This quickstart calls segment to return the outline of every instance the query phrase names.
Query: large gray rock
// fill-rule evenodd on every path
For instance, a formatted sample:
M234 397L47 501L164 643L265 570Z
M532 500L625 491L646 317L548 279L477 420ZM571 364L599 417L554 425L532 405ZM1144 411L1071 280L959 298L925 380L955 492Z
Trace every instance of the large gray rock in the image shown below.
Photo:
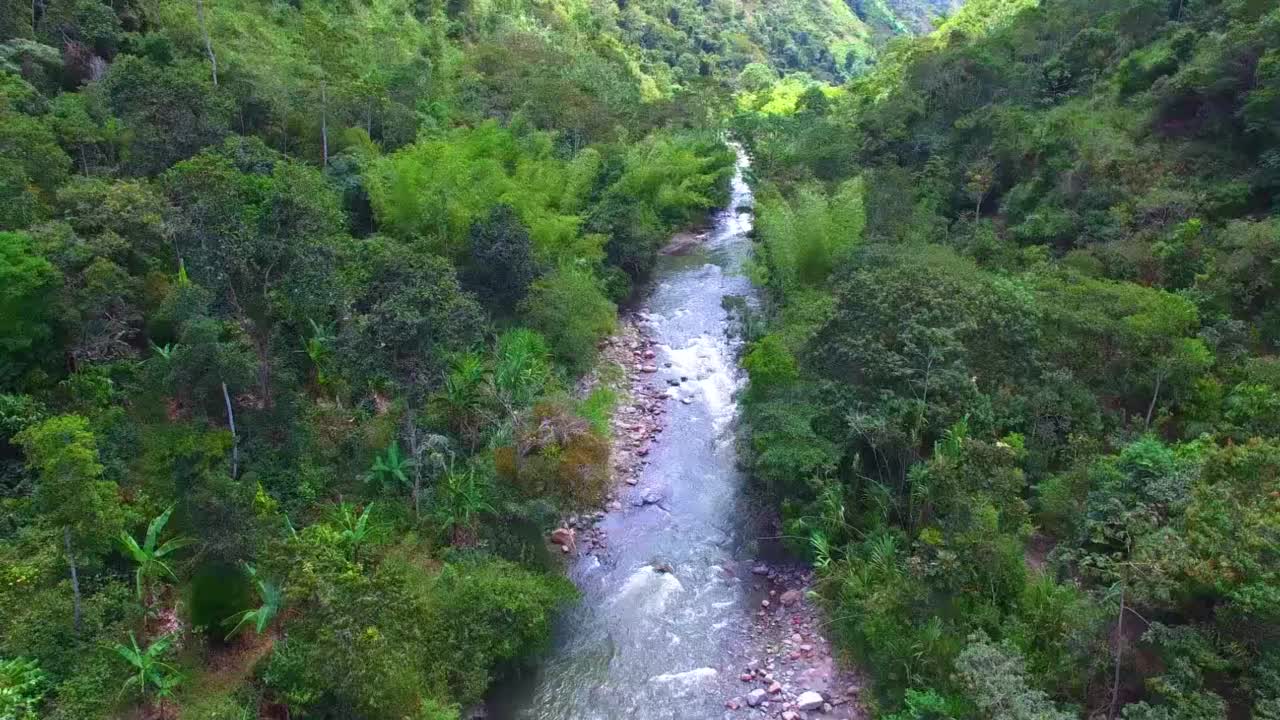
M746 698L747 704L751 707L756 707L762 704L767 697L767 693L765 689L757 688L748 693Z
M822 695L814 691L805 691L796 699L796 707L803 711L810 711L820 709L824 703L824 699Z

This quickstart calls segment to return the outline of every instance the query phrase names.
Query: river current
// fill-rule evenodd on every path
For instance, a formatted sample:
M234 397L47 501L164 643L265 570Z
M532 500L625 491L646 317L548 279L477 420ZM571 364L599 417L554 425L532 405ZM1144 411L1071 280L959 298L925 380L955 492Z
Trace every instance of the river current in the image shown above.
M582 599L559 620L552 649L534 674L502 690L491 706L491 716L504 720L653 720L725 717L725 699L740 691L736 674L749 644L749 619L755 599L751 590L752 530L741 507L744 481L736 462L734 427L737 414L736 394L746 380L737 363L739 341L731 333L725 297L750 297L754 289L742 270L751 251L752 193L744 178L747 158L740 149L729 205L715 215L706 240L684 252L660 257L648 297L637 310L647 332L659 344L651 384L668 392L665 425L636 486L623 489L622 510L609 513L601 524L610 539L605 556L584 555L570 566L570 575L582 592ZM655 491L663 496L661 503L632 502Z

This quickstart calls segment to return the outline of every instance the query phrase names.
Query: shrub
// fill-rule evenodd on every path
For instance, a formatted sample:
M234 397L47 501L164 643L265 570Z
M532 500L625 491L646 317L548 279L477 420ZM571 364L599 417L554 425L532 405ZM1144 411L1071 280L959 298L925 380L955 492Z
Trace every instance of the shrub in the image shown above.
M547 338L556 357L574 371L581 372L587 369L595 358L596 342L614 329L616 308L606 297L596 278L586 269L566 265L535 282L529 295L522 305L522 314L531 326Z

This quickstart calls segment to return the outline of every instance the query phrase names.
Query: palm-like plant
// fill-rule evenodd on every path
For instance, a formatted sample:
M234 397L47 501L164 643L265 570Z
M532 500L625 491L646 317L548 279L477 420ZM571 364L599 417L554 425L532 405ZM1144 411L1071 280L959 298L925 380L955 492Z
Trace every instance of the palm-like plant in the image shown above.
M247 574L254 580L261 603L257 608L251 608L227 618L224 622L238 621L226 636L227 641L246 625L252 624L257 634L261 635L279 614L283 605L283 593L280 587L276 584L259 576L256 569L252 566L246 564L245 569Z
M161 698L171 696L173 689L181 682L181 677L175 668L162 660L174 640L172 635L166 635L158 639L145 648L140 647L134 634L130 632L130 645L116 644L113 648L131 667L134 672L122 687L121 694L135 686L145 699L149 690L153 690L155 696Z
M174 538L158 546L158 539L169 519L173 509L172 505L149 523L143 543L140 545L129 533L122 531L120 537L121 544L137 565L135 576L137 597L140 601L144 596L143 592L144 584L148 584L151 579L163 577L176 578L172 570L164 559L192 542L189 538L180 537Z
M312 333L310 338L305 339L305 351L311 361L316 368L318 385L324 387L328 385L330 380L327 372L333 353L332 347L336 338L331 327L326 325L321 325L312 320L308 319Z
M376 456L369 473L370 479L377 482L383 486L404 487L411 487L412 483L408 472L413 468L415 461L402 455L397 442L393 441L384 453Z
M23 658L0 660L0 720L34 720L38 718L37 709L44 697L48 688L48 678L40 669L36 661Z
M168 343L162 346L152 343L151 346L157 356L167 362L171 361L178 346L174 344Z
M443 390L434 397L433 402L436 411L454 432L474 450L479 443L481 434L487 422L488 408L487 368L483 357L475 353L466 353L456 358L450 371L446 377Z
M489 488L480 478L474 468L459 471L451 469L442 480L439 488L440 494L438 509L443 525L452 532L454 545L465 544L475 523L476 516L484 512L492 512L493 508L489 501Z
M373 502L366 506L362 513L356 514L354 506L347 503L343 503L338 506L337 517L339 529L339 536L343 544L347 545L351 554L351 562L357 562L359 549L370 537L372 531L369 523Z

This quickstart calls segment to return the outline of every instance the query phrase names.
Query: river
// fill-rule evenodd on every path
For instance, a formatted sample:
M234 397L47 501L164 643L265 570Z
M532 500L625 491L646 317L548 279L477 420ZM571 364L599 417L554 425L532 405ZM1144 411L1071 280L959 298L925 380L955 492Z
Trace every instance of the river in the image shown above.
M622 509L608 514L601 523L609 538L609 552L575 559L569 572L584 596L559 622L554 647L534 675L506 690L491 705L492 716L506 720L656 720L674 718L716 718L726 715L725 699L742 692L736 672L750 652L750 616L760 594L753 593L750 566L754 556L754 534L742 508L744 479L737 466L734 438L737 393L746 379L736 363L740 342L729 331L730 319L722 301L729 296L750 297L754 289L742 270L751 253L752 193L744 178L747 160L741 149L728 206L716 214L706 240L679 254L661 256L648 297L637 310L648 335L657 342L656 370L647 381L669 394L663 432L652 447L638 484L622 491ZM638 498L657 492L663 501L646 505Z

